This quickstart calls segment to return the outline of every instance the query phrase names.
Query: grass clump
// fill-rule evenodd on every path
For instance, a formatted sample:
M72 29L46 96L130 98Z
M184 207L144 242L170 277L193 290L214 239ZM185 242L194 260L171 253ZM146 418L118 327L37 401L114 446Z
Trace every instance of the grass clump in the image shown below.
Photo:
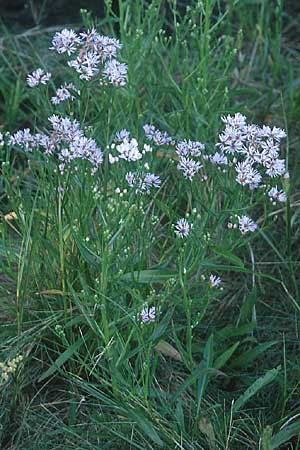
M13 37L3 28L3 67L0 77L2 103L1 246L1 420L0 441L3 448L53 449L129 448L228 449L255 449L298 448L298 293L297 266L298 185L293 171L298 162L293 129L297 122L291 51L283 51L283 5L251 6L207 0L177 7L175 2L120 2L118 15L107 1L105 18L99 20L82 10L83 29L69 27L63 30L36 30Z

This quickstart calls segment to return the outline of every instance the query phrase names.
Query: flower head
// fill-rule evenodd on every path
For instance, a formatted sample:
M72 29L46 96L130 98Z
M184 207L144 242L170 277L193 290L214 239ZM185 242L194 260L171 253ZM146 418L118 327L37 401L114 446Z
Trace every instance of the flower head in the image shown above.
M178 166L177 164L177 169L183 171L183 176L191 181L196 174L197 173L198 173L202 166L200 163L192 159L183 157L179 160Z
M77 35L74 30L70 29L64 29L60 32L56 32L52 40L52 47L50 47L51 50L55 50L57 53L61 54L66 53L70 56L71 54L75 52L78 46L81 42L80 38Z
M47 74L43 69L39 68L37 69L27 76L27 83L29 87L35 87L39 85L40 84L44 84L44 85L49 81L51 77L51 73L47 72Z
M244 234L248 232L254 232L257 228L257 224L249 217L245 215L238 217L239 226L239 230L240 230L242 234Z
M190 227L190 226L186 219L182 218L183 219L179 219L174 225L174 230L177 236L181 238L184 238L188 236L189 235Z
M155 306L149 307L147 306L143 308L139 316L140 320L140 322L144 324L148 324L154 322L156 318L156 310Z
M209 280L209 284L211 288L218 287L219 287L222 282L221 278L215 275L211 274L210 273Z
M278 190L277 185L269 190L268 195L273 204L276 204L277 201L282 202L286 202L286 195L284 191L282 190Z

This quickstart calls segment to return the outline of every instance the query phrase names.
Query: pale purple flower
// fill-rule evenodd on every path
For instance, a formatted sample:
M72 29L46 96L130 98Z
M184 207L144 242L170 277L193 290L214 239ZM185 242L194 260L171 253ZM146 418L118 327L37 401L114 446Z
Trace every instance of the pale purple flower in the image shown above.
M140 321L144 324L148 324L154 322L156 318L156 310L155 306L149 307L147 306L143 308L139 316L140 317Z
M176 153L181 157L189 157L189 156L193 157L197 157L201 156L202 151L205 149L205 145L200 142L196 141L187 140L183 140L183 141L178 142L176 146Z
M108 79L113 85L125 86L126 82L127 70L128 67L127 64L121 63L115 59L111 59L113 60L108 60L105 64L104 68L103 73L104 78Z
M168 145L173 143L173 141L171 137L166 133L168 132L163 132L159 130L152 125L146 123L143 127L146 136L148 140L153 141L157 146Z
M98 64L99 66L100 58L96 52L88 51L81 51L76 59L68 62L68 65L76 70L80 74L79 78L88 81L90 81L99 71Z
M32 135L30 130L31 129L27 128L26 129L20 130L10 136L9 140L9 144L12 145L18 145L24 148L25 151L27 151L31 152L37 145L37 141L34 135Z
M240 113L237 113L233 116L229 115L225 116L222 116L221 119L225 124L230 126L240 128L246 125L246 117Z
M35 87L39 85L40 84L47 84L51 77L51 73L47 72L47 74L43 69L39 68L37 69L27 76L27 83L29 87Z
M202 166L200 163L193 160L189 158L181 157L178 164L176 169L183 171L183 173L184 177L190 180L192 180L194 176L198 173Z
M72 91L77 92L75 93L80 94L80 91L76 89L75 85L72 83L66 83L63 85L56 91L56 95L51 98L51 100L52 104L57 105L67 100L74 101L75 97L76 96L72 95Z
M183 219L179 219L174 225L174 230L177 236L181 238L184 238L188 236L189 235L190 227L190 226L186 219L182 218Z
M222 282L221 278L215 275L211 274L210 273L209 279L209 283L211 288L218 287L219 287Z
M212 164L219 165L226 165L228 164L228 160L226 156L226 155L223 154L218 152L215 152L215 154L210 156L210 160Z
M125 141L123 140L129 141L130 137L130 132L128 130L124 129L123 129L116 133L114 140L116 142L120 142Z
M287 136L284 130L274 126L271 130L271 127L263 125L265 126L262 127L261 134L263 136L272 138L276 141L279 141Z
M159 188L161 184L161 181L159 177L152 173L147 173L127 172L125 178L128 184L131 188L135 188L135 193L138 194L150 194L151 188Z
M254 232L257 228L257 224L249 217L245 215L238 217L239 226L239 230L240 230L242 234L244 234L248 232Z
M220 142L216 145L220 147L221 151L229 154L233 154L242 150L243 146L243 142L245 141L245 136L242 130L239 129L228 125L225 129L224 132L219 135L219 138Z
M285 167L285 160L283 159L272 159L266 163L266 167L267 167L266 173L271 177L276 177L284 174L286 170Z
M275 204L277 201L282 202L286 202L286 195L284 191L282 190L278 190L277 185L269 190L268 195L273 204Z
M52 40L52 47L50 47L51 50L55 50L57 53L61 54L66 53L70 56L71 54L75 52L78 46L81 42L80 38L77 35L74 30L70 29L64 29L60 32L56 32Z

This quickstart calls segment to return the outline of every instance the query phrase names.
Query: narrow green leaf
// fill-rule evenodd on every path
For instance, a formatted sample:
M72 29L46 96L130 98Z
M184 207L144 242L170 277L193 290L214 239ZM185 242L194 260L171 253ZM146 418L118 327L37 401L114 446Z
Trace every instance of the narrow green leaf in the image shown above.
M285 427L276 434L273 437L271 441L271 449L274 450L278 449L281 445L288 441L294 436L300 435L300 423L299 421L293 424L292 424Z
M238 347L240 343L239 341L238 341L230 347L222 354L217 358L213 364L213 367L217 369L221 369L231 357L235 351Z
M267 385L274 381L278 374L280 369L280 365L278 368L275 368L270 370L264 375L258 379L239 397L234 404L233 408L233 412L235 412L239 411L244 404L260 390Z
M231 367L244 367L248 365L253 362L254 358L255 359L268 349L275 345L278 342L274 341L271 341L273 342L268 342L257 346L253 349L247 351L237 358L235 360L231 365L233 366Z
M80 348L83 343L83 340L81 336L77 341L64 351L54 362L49 368L46 372L45 371L39 379L39 383L40 382L52 375L57 371L58 371L63 364L67 362L76 351Z
M144 284L153 283L160 283L169 280L169 279L177 276L177 271L170 269L148 269L150 270L135 271L132 273L127 273L119 278L123 281L133 281Z

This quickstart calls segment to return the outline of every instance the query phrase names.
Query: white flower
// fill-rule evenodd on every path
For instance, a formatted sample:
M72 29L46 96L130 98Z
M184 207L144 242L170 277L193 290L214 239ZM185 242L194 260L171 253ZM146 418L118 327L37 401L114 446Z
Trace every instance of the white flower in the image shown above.
M137 140L133 138L129 141L125 140L120 144L116 145L116 149L119 153L119 158L123 159L127 161L136 161L142 158L143 154L139 151L138 147L138 143Z
M70 29L64 29L60 32L56 32L52 40L52 47L50 47L51 50L55 50L57 53L61 54L66 52L69 56L76 51L77 48L81 41L79 37L77 35L74 30Z
M240 230L242 234L244 234L248 232L253 232L257 229L257 225L252 219L245 215L238 217L239 226L239 230Z
M282 190L278 190L277 186L274 187L269 190L268 195L270 199L273 203L276 203L277 201L282 202L286 202L286 195L284 191Z
M28 86L33 87L35 87L39 85L40 84L44 84L44 85L49 81L51 77L51 73L47 72L46 74L45 71L43 69L39 68L37 69L27 76L27 82Z
M189 235L190 227L190 226L186 219L182 218L183 219L179 219L174 225L174 230L177 236L181 238L187 237Z
M113 85L125 86L126 82L127 70L127 64L121 63L115 59L111 59L113 60L108 60L105 64L104 68L103 73L104 78L108 79Z
M2 133L0 131L0 146L1 148L4 144L4 138Z
M148 324L154 322L156 318L156 310L155 306L149 308L147 305L146 307L144 307L140 314L140 321L144 324Z
M218 287L221 283L222 282L220 277L218 277L212 274L210 274L209 279L209 283L211 288Z
M222 116L221 119L224 123L231 126L240 128L246 125L246 117L240 113L237 113L233 116L229 115L226 116Z
M193 160L189 158L182 157L179 161L178 166L177 164L177 169L183 171L183 173L184 177L190 180L194 179L193 178L196 174L200 170L202 166L200 163Z

